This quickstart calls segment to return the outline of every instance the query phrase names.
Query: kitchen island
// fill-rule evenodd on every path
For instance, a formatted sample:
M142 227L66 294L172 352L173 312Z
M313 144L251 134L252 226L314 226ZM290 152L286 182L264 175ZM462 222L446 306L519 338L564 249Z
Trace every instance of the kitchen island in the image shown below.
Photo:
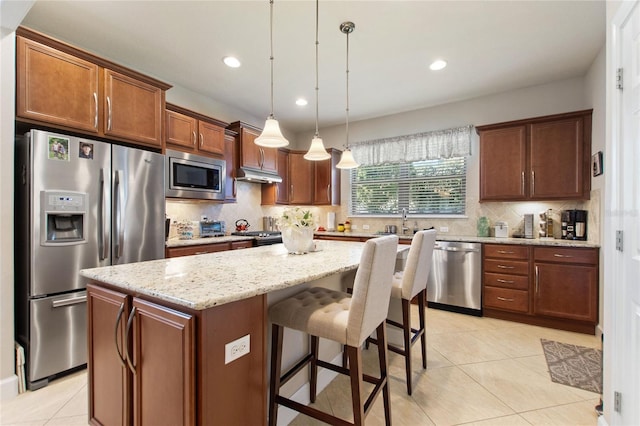
M221 424L266 424L267 358L267 309L269 304L311 285L343 288L358 267L364 243L324 241L318 243L318 250L304 255L289 255L282 244L237 251L231 251L82 270L79 274L88 279L89 351L89 419L92 423L111 424ZM304 345L302 337L294 336L293 347ZM409 246L399 246L399 251L405 251Z

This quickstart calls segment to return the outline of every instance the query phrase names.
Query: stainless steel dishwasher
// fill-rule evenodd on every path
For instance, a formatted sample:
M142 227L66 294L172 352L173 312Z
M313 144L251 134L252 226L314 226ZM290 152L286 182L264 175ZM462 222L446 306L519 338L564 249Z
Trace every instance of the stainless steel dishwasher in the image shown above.
M481 243L436 241L433 254L432 265L427 285L427 299L429 307L464 313L478 316L482 316L481 293Z

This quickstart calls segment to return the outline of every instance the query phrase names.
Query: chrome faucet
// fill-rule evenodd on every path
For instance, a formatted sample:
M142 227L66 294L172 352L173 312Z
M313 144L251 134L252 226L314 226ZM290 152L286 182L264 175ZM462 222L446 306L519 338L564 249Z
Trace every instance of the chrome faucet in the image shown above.
M403 235L406 234L407 231L409 231L409 229L406 225L408 213L408 211L406 208L402 208L401 210L402 218L402 226L401 231Z

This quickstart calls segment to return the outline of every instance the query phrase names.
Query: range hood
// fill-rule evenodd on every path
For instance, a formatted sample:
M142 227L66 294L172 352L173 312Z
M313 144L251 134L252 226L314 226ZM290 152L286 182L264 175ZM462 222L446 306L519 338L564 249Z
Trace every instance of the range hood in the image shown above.
M242 167L237 170L236 177L237 181L243 181L257 183L281 183L282 179L279 175L262 171L259 171Z

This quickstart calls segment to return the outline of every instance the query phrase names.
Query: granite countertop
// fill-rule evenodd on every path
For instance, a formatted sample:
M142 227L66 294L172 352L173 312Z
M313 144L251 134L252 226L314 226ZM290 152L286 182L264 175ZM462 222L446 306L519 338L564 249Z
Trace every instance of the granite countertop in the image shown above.
M233 236L229 236L211 237L203 238L183 239L175 238L171 238L165 242L165 246L170 248L197 245L212 244L229 242L242 241L247 241L255 239L250 236Z
M531 245L538 246L547 246L581 248L599 248L601 245L586 241L539 238L534 239L516 238L476 237L478 236L457 236L445 234L437 234L437 241L473 242L499 244ZM381 234L376 234L360 232L335 232L324 231L315 233L316 237L322 236L355 237L360 237L369 238L379 236ZM412 240L412 235L399 235L400 240Z
M354 270L358 267L364 243L359 242L319 241L317 251L303 255L288 254L283 244L278 244L237 251L233 250L228 251L80 270L80 274L84 277L196 310L201 310L319 279L333 274ZM397 251L401 252L409 248L405 245L399 245Z

